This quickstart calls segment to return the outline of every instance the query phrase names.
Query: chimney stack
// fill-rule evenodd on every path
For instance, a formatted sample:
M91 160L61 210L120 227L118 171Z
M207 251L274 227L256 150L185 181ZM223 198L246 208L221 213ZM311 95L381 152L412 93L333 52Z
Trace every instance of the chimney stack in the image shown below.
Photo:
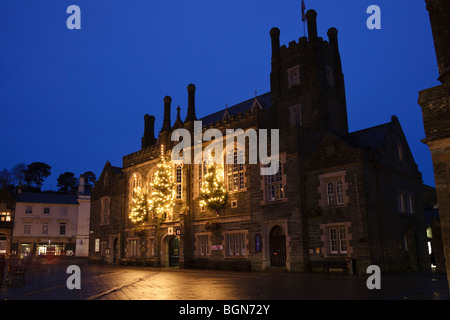
M197 120L195 113L195 92L196 88L194 84L190 83L187 88L188 92L188 106L187 115L184 122L188 122Z
M145 124L144 133L141 144L141 148L143 149L149 147L155 143L156 141L154 134L154 128L155 118L153 115L151 116L147 114L144 117Z
M162 132L170 131L171 126L170 113L171 104L172 100L170 96L166 96L165 98L164 96L164 114L163 125L161 131Z
M306 14L308 29L308 38L311 42L311 40L315 40L317 37L317 24L316 20L317 16L317 12L315 10L311 9L309 10L308 10Z
M80 175L78 189L78 195L83 195L85 192L85 179L83 175Z
M280 52L280 39L279 41L280 34L280 30L276 27L275 27L270 30L270 34L272 45L272 60L279 58Z

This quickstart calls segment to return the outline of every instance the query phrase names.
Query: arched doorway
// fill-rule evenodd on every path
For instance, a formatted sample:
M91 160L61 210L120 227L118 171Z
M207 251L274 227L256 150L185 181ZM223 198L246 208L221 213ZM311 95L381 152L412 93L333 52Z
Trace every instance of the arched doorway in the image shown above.
M270 245L270 258L272 267L286 267L286 236L284 231L281 227L277 225L277 226L273 227L270 233L269 239Z
M171 267L175 267L179 266L179 241L178 237L173 237L169 242L169 266Z

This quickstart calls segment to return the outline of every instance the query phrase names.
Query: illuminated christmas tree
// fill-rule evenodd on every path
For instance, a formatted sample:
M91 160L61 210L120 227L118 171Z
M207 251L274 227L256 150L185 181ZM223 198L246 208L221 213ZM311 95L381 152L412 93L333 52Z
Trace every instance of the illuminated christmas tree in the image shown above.
M206 174L202 183L200 194L200 205L208 209L217 213L224 207L228 198L228 194L224 186L224 175L223 168L221 165L213 163L206 163Z
M174 204L175 195L173 179L173 170L171 165L167 161L164 155L164 150L162 145L161 152L160 161L155 172L153 181L150 184L151 188L151 192L148 198L149 209L153 212L160 221L164 220L167 214L172 208Z
M134 191L130 205L129 214L129 219L135 224L135 228L138 229L142 228L142 224L146 221L148 217L148 213L147 196L140 187L136 187Z

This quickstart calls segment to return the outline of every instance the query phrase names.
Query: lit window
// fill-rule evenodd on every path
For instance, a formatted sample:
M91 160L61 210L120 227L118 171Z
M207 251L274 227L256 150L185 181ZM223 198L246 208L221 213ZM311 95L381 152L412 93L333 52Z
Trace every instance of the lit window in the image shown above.
M3 212L1 212L0 215L0 221L5 222L10 222L11 220L11 213L7 211Z
M42 225L42 233L43 235L47 235L48 233L48 222L43 222Z
M227 167L228 189L230 191L238 191L244 189L245 185L244 178L244 151L240 149L235 148L235 149L230 151L227 156Z
M132 176L130 185L131 189L130 191L131 195L134 195L136 193L136 189L141 187L141 176L135 173Z

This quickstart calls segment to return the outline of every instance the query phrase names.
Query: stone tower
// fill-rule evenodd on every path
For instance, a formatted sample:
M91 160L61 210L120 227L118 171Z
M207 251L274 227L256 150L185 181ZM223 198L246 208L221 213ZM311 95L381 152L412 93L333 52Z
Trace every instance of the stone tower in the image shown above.
M432 157L441 225L444 253L447 263L446 267L449 280L450 278L450 23L450 6L447 0L426 0L426 7L429 13L438 65L439 75L438 80L443 84L419 92L419 103L422 109L423 118L426 137L423 142L427 144L431 152Z
M340 134L348 134L348 126L344 81L338 45L337 32L336 28L330 28L328 32L328 42L317 36L317 26L316 22L317 14L315 10L310 10L306 13L308 28L308 37L301 37L298 42L294 41L290 42L287 48L284 44L280 48L280 30L276 27L271 29L270 33L272 45L272 60L271 83L272 103L277 107L278 127L282 128L292 117L293 112L301 113L301 124L303 128L309 128L330 130Z

